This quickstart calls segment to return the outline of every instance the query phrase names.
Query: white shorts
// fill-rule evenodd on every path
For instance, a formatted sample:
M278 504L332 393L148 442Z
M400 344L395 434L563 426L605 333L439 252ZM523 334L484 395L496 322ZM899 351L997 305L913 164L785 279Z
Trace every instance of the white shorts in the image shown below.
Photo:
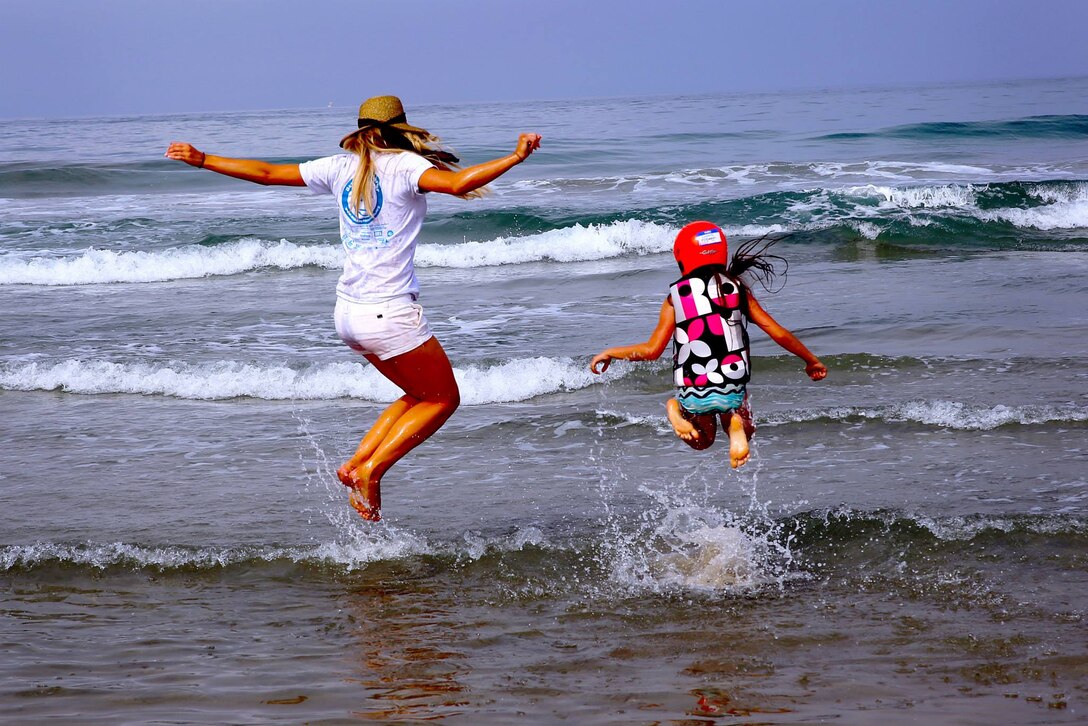
M413 296L407 294L379 303L359 303L337 297L334 314L336 331L345 344L360 353L376 355L382 361L415 349L432 337L422 306L414 302Z

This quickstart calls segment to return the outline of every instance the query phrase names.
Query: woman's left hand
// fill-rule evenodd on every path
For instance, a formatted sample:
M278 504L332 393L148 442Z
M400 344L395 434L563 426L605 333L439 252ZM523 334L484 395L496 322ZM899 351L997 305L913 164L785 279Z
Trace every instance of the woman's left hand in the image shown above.
M533 133L522 133L519 137L518 143L514 153L519 159L519 161L523 161L534 151L540 147L541 135Z
M204 167L206 159L206 155L187 143L175 142L171 143L164 155L167 158L178 160L195 167L200 168Z

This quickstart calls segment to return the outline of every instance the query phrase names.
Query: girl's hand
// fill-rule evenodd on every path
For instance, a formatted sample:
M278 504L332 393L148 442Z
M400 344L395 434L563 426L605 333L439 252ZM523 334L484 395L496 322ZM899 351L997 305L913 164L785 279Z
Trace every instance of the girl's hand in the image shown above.
M818 381L824 379L827 374L827 368L818 360L807 365L805 369L806 374L814 381Z
M613 357L604 352L598 354L593 358L589 367L594 374L600 374L607 370ZM601 366L599 370L597 366Z
M521 133L514 153L518 157L519 161L524 161L534 151L539 148L542 137L538 134L532 133Z
M175 142L171 143L164 155L167 158L181 161L192 166L199 168L203 168L205 163L206 155L189 144L183 143Z

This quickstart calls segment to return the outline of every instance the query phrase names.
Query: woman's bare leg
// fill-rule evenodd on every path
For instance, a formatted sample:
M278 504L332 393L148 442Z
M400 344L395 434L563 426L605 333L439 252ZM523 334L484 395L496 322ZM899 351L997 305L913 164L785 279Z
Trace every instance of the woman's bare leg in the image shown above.
M406 394L385 409L371 428L361 441L356 451L349 460L338 469L337 475L341 482L347 486L355 486L350 476L351 472L371 456L396 422L408 409L419 401Z
M389 413L388 426L368 457L346 473L353 489L351 503L364 518L376 521L380 518L380 481L385 472L412 449L428 438L446 422L460 403L459 391L447 355L438 340L433 337L416 349L384 361L368 354L368 359L385 377L405 391L406 396L386 410L379 422ZM403 401L406 407L397 417L395 407Z

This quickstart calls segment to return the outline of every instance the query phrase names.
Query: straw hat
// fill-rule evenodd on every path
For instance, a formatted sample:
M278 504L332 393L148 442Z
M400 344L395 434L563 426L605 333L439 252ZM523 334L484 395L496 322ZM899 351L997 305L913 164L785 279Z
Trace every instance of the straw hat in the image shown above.
M373 126L387 126L401 130L427 134L426 130L411 125L406 122L406 115L402 102L397 96L386 96L371 97L360 105L358 117L358 129L344 136L340 143L340 147L344 147L346 142L364 129Z

